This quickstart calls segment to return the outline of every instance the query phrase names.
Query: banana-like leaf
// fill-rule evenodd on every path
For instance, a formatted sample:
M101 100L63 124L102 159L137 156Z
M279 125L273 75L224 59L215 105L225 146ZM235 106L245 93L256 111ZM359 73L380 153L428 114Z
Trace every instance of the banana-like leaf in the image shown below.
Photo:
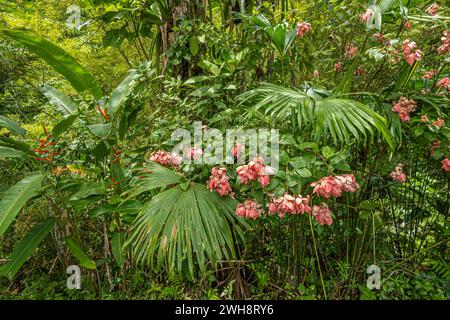
M49 85L45 85L40 89L47 98L52 105L66 117L72 115L76 113L78 108L77 103L73 102L71 98L65 95Z
M19 212L21 208L25 205L28 200L37 195L44 177L43 175L33 175L23 179L13 186L6 191L2 198L0 202L0 236L2 236L8 228Z
M171 273L182 273L186 270L189 277L194 278L198 267L201 272L205 272L208 261L213 265L220 262L224 259L236 259L236 251L235 246L236 236L243 238L243 230L247 225L234 214L237 204L234 199L220 197L216 192L210 192L203 184L191 183L186 191L179 186L166 190L152 198L146 205L141 213L133 224L130 237L126 241L125 246L130 246L132 258L138 263L161 266L165 263Z
M274 119L285 122L290 120L294 128L298 130L308 127L313 131L316 140L320 141L329 134L335 143L348 144L352 138L360 141L368 137L373 137L376 131L381 134L390 147L394 150L394 141L388 129L386 119L367 106L355 100L338 98L333 96L322 98L316 94L308 94L296 89L287 88L271 84L264 84L263 86L249 91L241 95L239 98L242 102L249 101L255 103L254 108L258 111L262 110L267 115Z
M0 267L0 276L6 276L11 280L16 274L21 267L26 261L30 257L34 250L40 243L50 232L52 230L55 223L55 219L50 218L41 222L34 227L17 245L7 259L8 261L7 263Z
M4 127L6 128L14 134L23 135L26 133L26 130L22 128L15 122L5 117L0 115L0 128Z
M71 252L78 260L81 266L88 269L96 269L96 265L95 261L91 260L87 255L82 249L80 245L72 238L70 237L66 237L66 245Z
M96 99L100 99L103 95L101 87L93 76L87 71L71 56L61 48L44 39L30 33L14 30L2 30L6 35L18 43L24 46L45 61L59 73L65 77L78 92L82 92L89 90Z
M20 150L16 150L12 148L8 147L0 146L0 159L5 158L19 158L25 155L25 153L24 152Z
M139 81L142 76L142 74L136 70L132 70L128 76L112 91L110 98L107 105L107 111L109 115L112 115L119 110L119 109L126 101L136 86L141 81Z

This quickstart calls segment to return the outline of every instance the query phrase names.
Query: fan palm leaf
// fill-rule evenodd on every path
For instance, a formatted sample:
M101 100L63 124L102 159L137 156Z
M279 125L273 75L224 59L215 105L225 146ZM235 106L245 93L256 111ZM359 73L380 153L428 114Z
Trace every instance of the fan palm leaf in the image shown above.
M132 259L138 263L159 267L166 265L171 273L187 273L192 279L195 275L197 266L204 273L208 261L212 264L220 263L224 259L237 259L235 244L237 238L243 239L243 231L248 226L234 215L237 203L234 199L221 197L216 192L211 192L203 185L196 183L189 183L187 188L179 184L184 180L177 174L152 162L152 173L148 173L146 177L140 179L139 186L141 192L143 183L149 183L148 191L156 186L168 185L176 183L174 175L178 176L178 185L159 193L147 202L132 226L131 233L124 245L130 248Z
M314 90L310 90L306 93L296 89L287 88L272 84L264 84L262 86L244 93L238 98L242 103L247 102L255 103L252 110L261 111L272 119L285 122L290 121L294 129L298 131L307 127L312 128L312 132L317 141L330 136L336 144L349 144L353 138L359 141L380 134L392 149L394 149L394 141L388 128L386 119L366 105L355 100L339 98L331 95L320 95Z

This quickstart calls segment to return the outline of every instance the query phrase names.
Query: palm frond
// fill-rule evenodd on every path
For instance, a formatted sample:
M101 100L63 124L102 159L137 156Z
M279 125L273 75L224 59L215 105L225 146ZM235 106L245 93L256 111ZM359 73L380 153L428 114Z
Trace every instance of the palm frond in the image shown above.
M236 204L235 200L230 198L223 198L211 192L204 186L193 182L185 192L180 186L166 190L152 198L146 205L141 213L133 224L130 237L126 241L125 246L130 246L132 259L138 263L159 267L166 265L171 273L188 273L192 279L195 274L197 265L201 272L205 271L208 262L214 265L224 259L236 259L235 241L237 236L243 239L243 231L246 225L234 215Z
M336 144L349 144L352 138L361 141L379 133L393 150L394 142L391 134L388 129L386 119L366 105L355 100L339 98L331 96L322 98L319 94L306 93L296 89L287 88L272 84L265 84L260 87L249 91L240 96L241 103L248 102L254 103L253 110L261 111L275 120L283 122L289 121L293 128L298 131L309 127L317 142L330 136Z
M140 194L155 189L164 187L175 184L182 183L185 179L183 176L156 163L151 161L147 161L141 169L135 169L135 171L139 171L138 179L135 180L133 187L129 192L129 197L135 197Z

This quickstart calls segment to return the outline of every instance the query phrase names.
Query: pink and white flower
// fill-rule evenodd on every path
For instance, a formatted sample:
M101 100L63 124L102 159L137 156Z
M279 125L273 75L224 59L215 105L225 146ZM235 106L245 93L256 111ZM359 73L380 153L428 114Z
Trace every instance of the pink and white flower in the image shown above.
M215 167L213 169L212 167L211 175L208 182L208 187L211 192L214 190L220 194L218 195L224 196L228 194L232 191L231 188L227 174L227 168Z
M151 154L149 159L154 162L158 163L164 166L171 167L178 167L182 162L182 157L179 156L175 154L161 150L157 150L159 151L156 151Z
M407 178L405 173L403 173L403 169L404 165L402 163L398 163L394 170L388 175L394 180L402 183L406 181Z
M447 158L446 158L441 161L442 167L443 170L447 172L449 172L450 170L450 160Z
M312 210L312 214L318 223L322 225L331 225L332 223L332 213L327 204L323 203L319 206L317 205L313 206Z
M416 111L417 104L414 100L405 98L406 97L401 97L399 101L395 103L392 109L392 111L398 113L400 118L402 122L408 122L410 119L410 113Z
M302 37L307 33L311 31L311 24L306 22L298 22L297 25L297 36Z
M256 219L261 216L261 212L260 207L262 206L255 201L253 200L247 200L243 203L239 203L237 207L236 212L235 212L238 217L243 217L249 219Z

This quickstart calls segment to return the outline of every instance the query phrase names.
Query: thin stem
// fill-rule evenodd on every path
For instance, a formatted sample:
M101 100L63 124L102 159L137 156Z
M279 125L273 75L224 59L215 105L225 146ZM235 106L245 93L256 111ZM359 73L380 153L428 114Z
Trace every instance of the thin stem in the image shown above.
M315 239L314 232L313 228L311 215L309 215L309 219L310 225L313 241L318 268L322 286L324 294L325 300L327 300L327 296L326 291L324 284L323 278L321 270L320 261L319 259L317 247Z

